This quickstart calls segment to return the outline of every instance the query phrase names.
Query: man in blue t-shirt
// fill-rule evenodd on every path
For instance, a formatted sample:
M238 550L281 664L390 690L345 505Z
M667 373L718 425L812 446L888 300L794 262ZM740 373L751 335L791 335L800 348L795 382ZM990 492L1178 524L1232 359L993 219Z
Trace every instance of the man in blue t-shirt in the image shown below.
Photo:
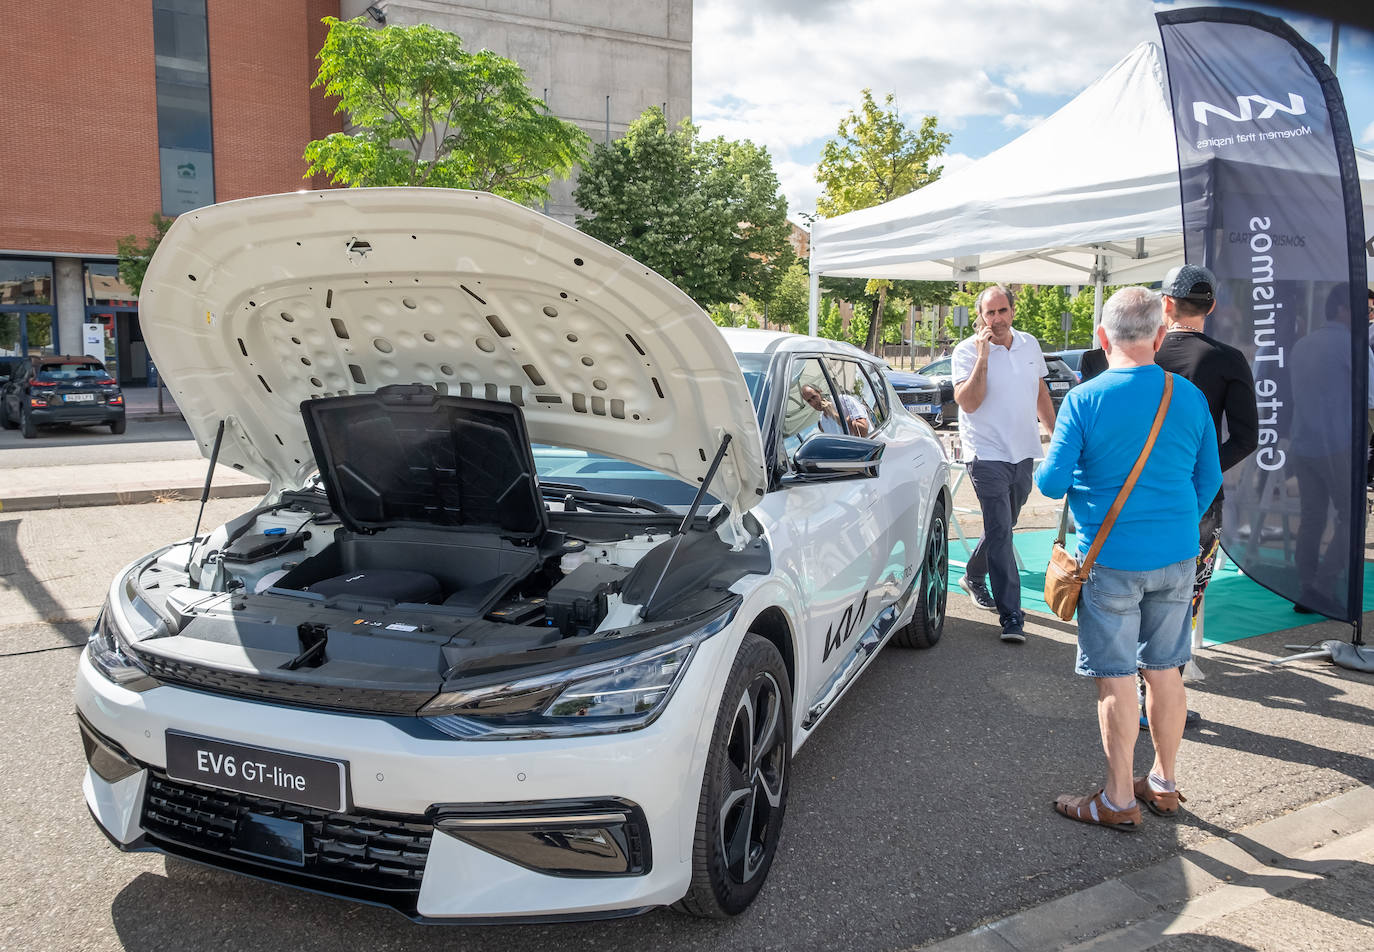
M1140 823L1139 799L1158 815L1175 815L1183 798L1176 785L1175 762L1186 718L1186 694L1179 668L1191 657L1191 603L1200 516L1222 485L1217 440L1206 397L1185 379L1171 374L1174 389L1159 435L1139 477L1102 544L1081 593L1078 608L1078 674L1097 679L1098 713L1108 766L1105 788L1090 796L1057 798L1055 810L1072 819L1123 829L1136 829ZM1143 287L1122 288L1107 302L1098 335L1108 358L1108 370L1070 391L1061 406L1054 437L1036 480L1040 491L1051 498L1067 496L1078 533L1079 558L1087 553L1145 444L1164 391L1166 372L1153 361L1165 335L1159 296ZM1139 732L1135 685L1137 669L1148 682L1147 713L1156 759L1148 777L1132 778L1133 751Z

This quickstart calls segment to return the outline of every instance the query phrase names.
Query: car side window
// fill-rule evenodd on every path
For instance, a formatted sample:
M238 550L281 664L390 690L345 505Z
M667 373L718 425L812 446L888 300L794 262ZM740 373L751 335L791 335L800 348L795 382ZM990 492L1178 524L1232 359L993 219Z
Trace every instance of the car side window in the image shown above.
M889 393L885 376L878 368L868 365L861 365L862 372L867 379L869 390L873 398L873 405L875 429L880 429L886 425L890 411Z
M857 361L831 357L825 360L836 387L839 391L839 406L849 434L864 437L872 436L885 419L885 415L878 412L878 405L872 386Z
M821 362L817 357L794 359L790 369L790 378L781 417L781 431L783 451L789 462L796 451L804 442L819 433L843 433L844 429L838 421L837 401Z

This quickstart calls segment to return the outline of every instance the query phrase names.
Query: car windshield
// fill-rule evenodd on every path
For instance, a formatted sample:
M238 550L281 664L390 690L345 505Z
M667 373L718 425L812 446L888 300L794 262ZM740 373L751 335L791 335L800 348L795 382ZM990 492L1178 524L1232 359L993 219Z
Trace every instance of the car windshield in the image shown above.
M1074 370L1078 372L1082 354L1081 350L1074 352L1064 352L1056 355Z
M922 374L938 376L950 374L951 361L948 359L944 359L933 362L917 371Z
M739 353L735 355L739 364L752 400L757 411L759 407L766 371L769 361L768 355L762 354Z
M40 381L56 382L106 378L109 374L101 364L93 362L40 366L35 377Z
M688 507L694 498L697 488L671 476L611 456L545 444L532 444L532 453L540 485L546 488L564 487L641 498L669 507ZM717 505L718 500L708 493L704 505Z
M539 480L546 487L557 484L598 492L637 497L671 507L688 507L694 498L697 487L657 471L607 455L545 444L532 444L532 451ZM759 413L769 359L768 354L735 354L755 408ZM708 493L704 504L711 507L720 501Z

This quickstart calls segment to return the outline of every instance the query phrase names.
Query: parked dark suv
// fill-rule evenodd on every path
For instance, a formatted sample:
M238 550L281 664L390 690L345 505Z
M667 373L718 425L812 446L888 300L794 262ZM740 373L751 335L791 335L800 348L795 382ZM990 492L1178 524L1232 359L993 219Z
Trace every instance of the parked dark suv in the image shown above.
M952 401L952 386L947 380L941 381L916 373L887 368L885 372L901 402L908 411L924 419L934 428L940 428L946 421L945 404Z
M1079 383L1078 375L1063 358L1055 354L1046 353L1044 358L1048 371L1045 378L1056 415L1064 398L1070 389Z
M47 356L24 358L14 367L11 378L0 391L0 421L6 429L21 427L25 439L36 436L38 426L58 424L108 425L114 434L124 434L126 426L125 405L121 389L100 361L84 355L64 356Z

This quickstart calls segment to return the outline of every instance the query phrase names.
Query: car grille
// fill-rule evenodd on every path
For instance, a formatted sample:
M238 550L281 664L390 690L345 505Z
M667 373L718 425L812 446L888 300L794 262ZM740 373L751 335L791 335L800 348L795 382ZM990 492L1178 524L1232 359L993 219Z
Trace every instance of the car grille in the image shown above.
M250 872L314 888L345 887L333 890L394 905L406 905L418 895L433 833L432 824L423 816L386 815L368 812L336 813L177 781L150 767L141 823L152 844L163 848L180 846L194 851L194 858L213 863L220 856L233 868L253 867ZM304 829L305 853L303 866L244 856L232 850L239 821L248 812L301 823ZM184 856L185 850L172 848L167 850Z
M225 671L168 659L135 649L135 654L155 679L208 691L242 697L257 697L292 705L333 710L357 711L378 714L414 715L437 691L378 690L362 688L348 688L274 679L252 674Z
M927 389L900 390L897 395L904 406L915 404L940 404L938 387Z

